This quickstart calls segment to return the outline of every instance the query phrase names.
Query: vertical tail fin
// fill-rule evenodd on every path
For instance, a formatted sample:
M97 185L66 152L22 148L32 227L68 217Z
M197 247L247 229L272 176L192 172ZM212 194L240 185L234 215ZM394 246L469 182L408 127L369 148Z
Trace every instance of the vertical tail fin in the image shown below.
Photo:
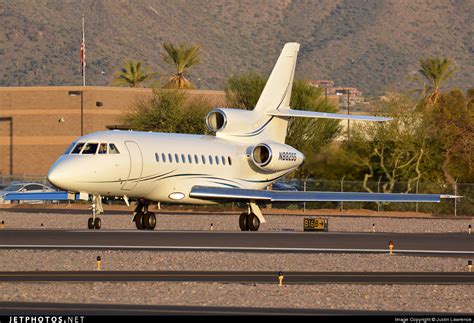
M211 131L216 131L216 136L231 138L237 138L241 141L246 141L254 143L259 143L263 141L271 141L280 143L284 143L286 136L289 116L282 114L278 114L279 111L288 111L290 102L296 63L297 55L300 45L297 43L286 43L275 65L265 86L255 107L252 111L246 111L235 109L228 109L222 108L212 110L206 118L207 125Z
M296 62L300 45L297 43L286 43L274 67L262 93L255 107L254 111L261 113L280 109L280 107L285 108L289 107Z
M255 117L260 121L260 130L258 138L262 140L272 140L277 142L284 143L287 131L288 121L288 117L270 116L267 113L282 109L289 109L292 88L298 51L301 44L295 43L286 43L273 69L262 93L253 111L256 115Z

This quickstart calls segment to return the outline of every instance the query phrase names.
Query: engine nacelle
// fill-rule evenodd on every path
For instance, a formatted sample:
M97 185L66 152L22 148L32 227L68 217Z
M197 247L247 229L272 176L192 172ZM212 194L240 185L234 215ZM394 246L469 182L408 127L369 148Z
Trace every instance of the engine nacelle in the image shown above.
M282 171L296 167L302 164L304 160L304 155L300 152L292 147L287 145L275 143L261 143L252 148L251 158L254 164L261 169L271 171Z
M241 133L245 131L254 127L253 122L254 115L251 111L239 109L234 109L218 108L212 110L207 114L206 119L206 124L209 130L213 132L224 133Z

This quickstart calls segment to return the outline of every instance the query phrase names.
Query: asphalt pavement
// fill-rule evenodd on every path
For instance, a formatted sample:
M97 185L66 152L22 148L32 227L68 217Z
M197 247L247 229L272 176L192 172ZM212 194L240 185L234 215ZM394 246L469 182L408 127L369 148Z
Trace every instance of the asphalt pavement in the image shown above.
M15 249L19 248L34 249L86 249L184 251L274 252L298 252L315 253L319 252L342 253L389 253L389 242L392 241L394 253L407 254L457 256L474 256L474 236L462 233L420 234L394 233L353 233L331 232L238 232L198 231L149 231L127 230L48 230L44 229L14 230L0 230L0 248Z
M474 273L464 272L289 272L285 273L253 271L247 272L217 271L97 271L35 271L33 272L0 272L0 282L144 282L207 282L251 284L262 283L279 284L279 275L281 275L283 284L332 284L336 283L345 284L415 284L474 284Z

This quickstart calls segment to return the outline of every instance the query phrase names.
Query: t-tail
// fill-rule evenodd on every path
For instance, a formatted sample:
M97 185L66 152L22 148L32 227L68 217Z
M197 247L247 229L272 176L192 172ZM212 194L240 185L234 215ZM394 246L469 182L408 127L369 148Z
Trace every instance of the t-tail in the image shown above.
M300 46L300 43L286 43L275 65L254 109L250 111L237 109L219 108L213 110L207 115L206 122L210 130L216 132L216 136L231 139L256 143L270 141L278 143L284 143L286 138L288 123L290 117L302 117L347 120L380 121L387 121L391 118L356 115L349 115L301 110L294 110L290 108L290 102L297 57Z

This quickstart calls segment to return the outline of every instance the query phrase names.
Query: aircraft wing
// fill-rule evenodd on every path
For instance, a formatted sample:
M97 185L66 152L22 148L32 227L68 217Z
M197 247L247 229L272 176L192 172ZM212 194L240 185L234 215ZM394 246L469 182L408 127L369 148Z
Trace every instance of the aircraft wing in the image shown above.
M440 202L442 198L454 198L457 196L434 194L414 194L392 193L373 193L351 192L324 192L314 191L310 192L296 191L284 191L258 190L231 188L200 186L194 186L190 193L190 197L208 200L223 200L246 201L252 200L266 202L321 202L325 201L340 202L434 202Z
M278 110L275 110L267 113L268 115L286 117L299 117L320 118L329 119L348 120L371 121L375 121L380 122L392 120L392 118L371 116L342 114L321 112L287 109L282 109Z

